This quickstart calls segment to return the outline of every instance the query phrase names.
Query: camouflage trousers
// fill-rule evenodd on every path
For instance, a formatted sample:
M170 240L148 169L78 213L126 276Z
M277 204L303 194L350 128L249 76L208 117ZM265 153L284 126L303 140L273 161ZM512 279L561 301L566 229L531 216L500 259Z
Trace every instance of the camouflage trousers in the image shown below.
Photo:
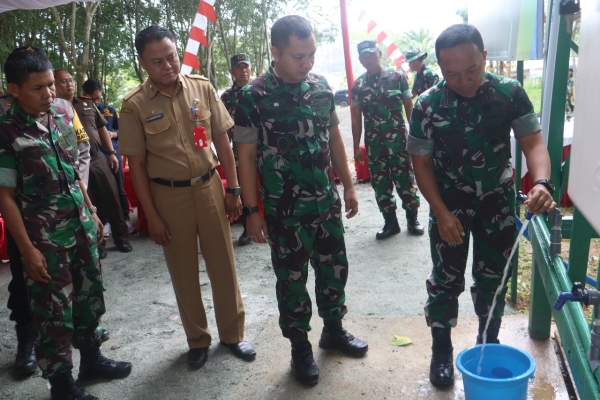
M460 221L465 233L462 244L456 245L449 244L441 239L435 215L431 212L429 225L430 247L433 264L433 269L426 282L428 298L425 308L425 314L428 325L434 327L456 327L458 315L458 297L464 290L466 283L464 278L471 234L473 238L473 259L472 272L474 284L471 289L475 312L479 317L488 317L495 292L500 284L507 259L516 239L515 216L515 192L511 186L486 193L473 200L443 199L447 207ZM504 312L507 287L504 281L503 292L499 294L493 316L499 318Z
M344 231L341 218L341 203L339 199L327 214L321 215L307 215L302 217L279 219L267 211L266 220L268 228L272 262L277 279L276 290L279 312L279 324L284 337L291 337L299 331L310 331L310 321L312 314L312 302L306 287L309 260L315 272L315 292L319 316L325 319L341 319L347 312L345 301L345 287L348 275L348 264L344 238Z
M388 213L395 212L397 208L393 192L395 184L397 193L402 202L402 208L405 210L417 209L420 204L420 199L417 193L413 168L409 153L406 150L396 154L388 155L380 155L377 149L368 148L367 153L368 165L371 177L370 181L375 193L378 206L381 213Z
M71 371L73 365L72 360L71 344L80 349L88 348L99 343L100 338L97 329L100 318L105 312L102 279L96 244L89 246L86 242L64 250L44 254L48 268L47 272L52 277L48 283L37 282L28 278L26 269L24 273L28 288L28 292L34 325L36 332L36 358L45 378L49 378Z

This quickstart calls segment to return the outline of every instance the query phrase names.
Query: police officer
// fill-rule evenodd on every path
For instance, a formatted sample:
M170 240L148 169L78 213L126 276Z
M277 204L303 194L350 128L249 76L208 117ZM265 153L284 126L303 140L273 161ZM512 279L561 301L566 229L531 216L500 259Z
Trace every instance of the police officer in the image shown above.
M246 205L244 209L251 238L258 243L270 242L272 262L277 279L276 288L279 311L279 325L285 338L290 339L292 348L292 368L299 383L311 385L318 383L319 371L313 357L312 347L307 337L312 311L312 305L306 286L309 259L315 271L317 307L324 323L319 346L326 349L338 349L349 355L362 356L368 351L368 344L350 334L342 326L342 318L347 312L344 290L348 274L348 267L341 216L342 206L333 176L332 163L344 186L344 197L347 219L358 213L358 204L347 163L332 91L324 77L309 73L313 66L316 47L312 26L305 18L293 14L277 20L271 28L271 51L274 60L267 72L243 88L238 104L234 137L239 153L239 171ZM256 206L256 186L257 170L260 177L261 194L265 216L261 216Z
M130 172L135 189L148 220L151 239L162 246L176 296L189 348L188 364L196 369L202 367L206 361L211 338L200 291L198 272L198 239L211 284L217 324L221 344L230 349L235 356L248 361L253 360L257 354L250 344L244 340L245 313L238 285L229 222L238 218L241 212L240 193L231 146L226 132L234 124L216 92L207 79L199 75L179 75L180 66L173 33L166 28L152 25L137 34L135 44L140 64L150 76L146 81L124 97L121 110L120 150L129 157ZM228 187L225 195L221 180L214 177L217 158L211 148L213 143L226 176Z
M15 49L8 57L4 69L8 87L15 100L5 115L0 116L0 167L4 171L0 176L0 210L21 254L36 337L36 355L44 377L50 380L52 399L96 399L75 384L72 375L71 343L80 350L81 358L79 380L102 378L111 379L125 377L131 372L131 364L107 359L100 352L100 336L97 329L101 315L105 312L102 278L95 244L102 239L102 225L98 219L77 172L76 163L77 148L74 129L66 110L53 104L54 93L54 79L51 65L45 55L33 47Z
M400 229L396 214L396 201L393 194L394 184L406 215L409 233L420 236L425 232L417 217L420 201L414 181L414 175L410 157L406 149L406 129L402 111L402 105L409 120L413 107L407 80L402 73L381 66L381 51L378 51L376 40L364 40L358 44L359 60L367 71L352 84L352 129L355 160L360 164L364 163L360 142L364 117L366 151L372 186L375 191L376 201L385 221L384 227L376 235L376 239L382 240L399 233Z
M230 73L233 79L233 83L232 87L228 89L221 95L221 99L233 120L235 117L235 112L238 101L238 96L242 87L243 87L249 83L252 70L250 58L248 55L241 53L232 56L230 60ZM238 245L243 246L249 244L251 240L246 228L246 217L242 215L243 232L238 241ZM227 133L232 144L236 164L236 168L238 165L238 155L236 146L233 140L233 133L234 129L232 126Z
M427 52L422 53L420 49L417 49L406 52L405 56L411 71L415 73L412 91L412 95L413 99L434 85L439 81L439 76L432 69L427 67L424 61L428 56Z
M505 304L506 284L501 278L517 233L515 227L515 195L510 146L511 127L523 150L534 185L528 195L527 208L535 214L553 210L556 205L552 200L553 186L549 180L550 172L549 156L540 132L541 127L528 96L517 81L485 72L486 52L479 32L472 25L458 24L445 29L436 40L436 55L444 79L418 98L412 117L407 147L412 155L418 186L431 206L429 231L433 269L426 282L428 297L424 312L433 338L430 380L432 384L443 387L452 385L454 377L451 329L457 324L459 295L464 289L464 279L469 243L469 235L473 236L473 285L471 289L475 311L479 318L479 334L476 342L482 344L486 319L492 313L486 343L498 343L498 335ZM494 310L490 310L495 292L500 285L504 285Z
M81 123L83 129L90 138L90 174L88 191L96 203L102 203L108 214L112 230L113 242L120 252L127 253L133 250L128 240L128 228L119 202L117 185L113 175L118 169L119 163L106 127L107 122L90 99L86 97L74 97L74 83L71 74L63 70L54 71L56 82L57 95L71 103ZM102 259L106 258L105 240L98 247L99 257ZM110 154L108 163L100 150L103 145Z
M116 153L116 157L119 163L117 172L112 171L117 185L119 201L122 213L128 228L128 233L133 233L135 230L130 221L129 214L129 202L124 189L124 175L122 161L122 157L119 153L118 146L119 122L119 117L117 112L112 106L101 103L102 97L102 85L98 79L91 78L83 83L82 87L84 96L90 98L107 122L106 128L110 137L113 148ZM108 215L102 203L98 203L99 216L105 227L108 222ZM107 159L110 157L109 151L103 147L99 148Z

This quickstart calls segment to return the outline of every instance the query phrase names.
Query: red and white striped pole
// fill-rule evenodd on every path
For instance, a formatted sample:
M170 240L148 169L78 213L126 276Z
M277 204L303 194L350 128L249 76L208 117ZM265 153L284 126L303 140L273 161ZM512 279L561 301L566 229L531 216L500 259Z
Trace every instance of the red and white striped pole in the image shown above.
M214 4L216 0L200 0L196 15L191 27L188 42L183 57L181 72L183 74L190 74L193 68L200 71L200 67L197 55L200 44L201 44L208 48L206 33L209 20L216 24L216 16L214 8Z

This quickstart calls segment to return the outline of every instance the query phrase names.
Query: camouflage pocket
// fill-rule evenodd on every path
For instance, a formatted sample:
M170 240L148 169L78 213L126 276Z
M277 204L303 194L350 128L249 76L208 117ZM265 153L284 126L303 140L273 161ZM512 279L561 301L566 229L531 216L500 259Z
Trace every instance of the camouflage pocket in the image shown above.
M486 157L486 160L492 160L503 161L511 158L510 143L510 129L504 130L496 130L484 133L483 136L484 153Z
M383 94L382 98L384 107L389 110L402 110L402 92L396 89L394 90L386 90Z
M51 193L56 193L60 192L60 183L57 175L50 170L42 157L36 154L40 151L48 150L53 151L50 149L35 149L35 155L21 156L20 160L22 175L21 188L21 192L26 195L31 195Z

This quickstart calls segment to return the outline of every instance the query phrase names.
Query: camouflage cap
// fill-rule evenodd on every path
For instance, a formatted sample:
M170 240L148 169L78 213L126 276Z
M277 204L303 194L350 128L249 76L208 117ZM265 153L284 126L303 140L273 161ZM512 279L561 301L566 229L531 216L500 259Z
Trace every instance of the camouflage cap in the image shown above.
M378 51L377 42L376 40L365 40L360 42L357 46L359 56L366 52L376 52Z
M236 54L234 55L230 58L231 66L236 66L241 63L243 62L251 66L251 63L249 55L241 53L240 54Z
M406 52L405 56L406 58L406 62L410 62L414 61L418 59L424 59L427 57L428 53L426 52L422 53L420 49L414 49L416 50L411 50Z

